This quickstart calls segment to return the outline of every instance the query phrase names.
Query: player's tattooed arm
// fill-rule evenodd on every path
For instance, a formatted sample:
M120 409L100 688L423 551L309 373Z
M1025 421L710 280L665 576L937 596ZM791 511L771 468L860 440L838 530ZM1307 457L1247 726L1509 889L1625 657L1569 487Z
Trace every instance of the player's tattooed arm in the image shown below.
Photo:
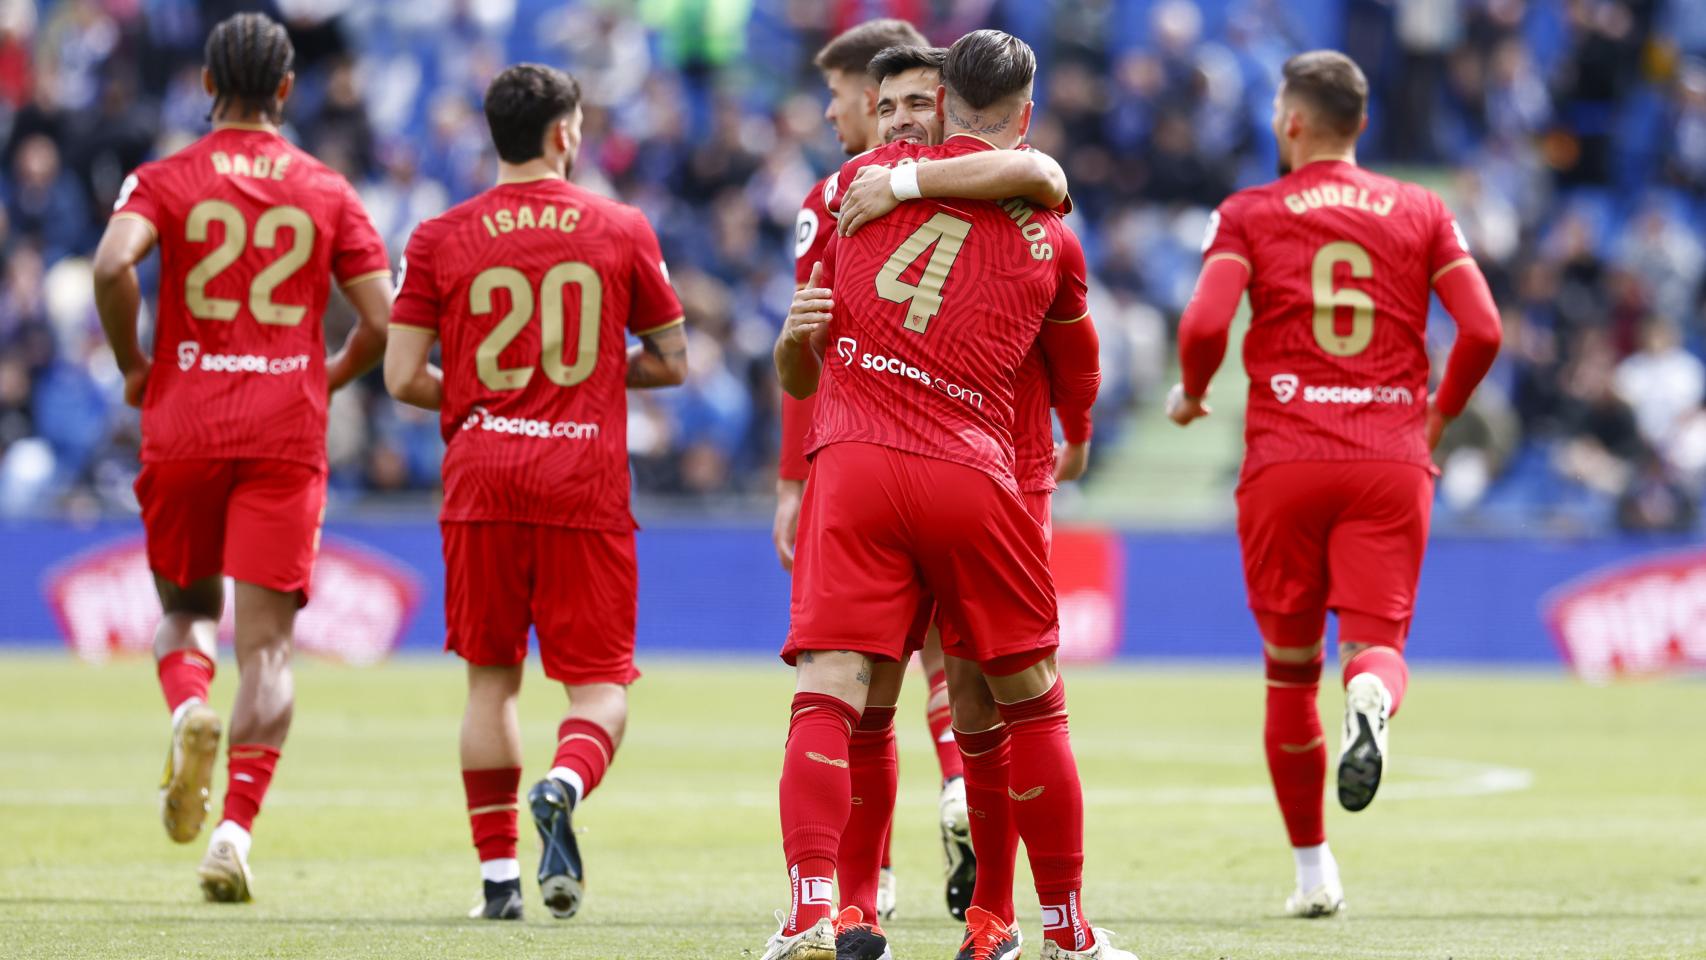
M92 268L95 304L103 328L125 382L125 401L139 408L152 362L141 349L137 328L141 302L141 291L135 267L152 249L157 239L150 223L135 217L119 216L110 221L96 251Z
M816 393L821 372L821 356L833 305L833 291L823 286L823 264L814 263L810 278L796 293L772 353L782 389L795 399L804 399Z
M633 389L646 389L680 385L685 379L688 371L687 340L684 324L679 322L640 336L640 343L629 349L626 386Z
M1057 161L1035 150L994 150L912 165L917 195L927 198L955 198L1000 200L1017 197L1054 210L1065 202L1069 193L1066 176ZM852 236L863 226L888 214L906 198L907 187L897 187L895 170L872 165L861 169L841 198L837 227L841 236Z
M439 410L443 400L442 372L429 361L436 338L435 331L409 326L394 326L384 347L384 380L387 389L397 401L430 410Z
M341 349L327 361L327 384L329 392L334 392L370 371L382 361L385 355L392 299L390 276L379 275L357 283L344 290L344 295L356 312L359 321L350 332Z

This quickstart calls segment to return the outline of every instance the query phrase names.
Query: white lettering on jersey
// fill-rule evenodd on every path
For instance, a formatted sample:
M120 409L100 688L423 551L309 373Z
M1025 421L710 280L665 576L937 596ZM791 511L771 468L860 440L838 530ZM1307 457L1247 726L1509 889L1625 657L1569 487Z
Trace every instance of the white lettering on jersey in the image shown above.
M807 254L816 238L819 228L819 219L814 211L808 208L802 208L799 212L796 222L796 242L793 259L798 260Z

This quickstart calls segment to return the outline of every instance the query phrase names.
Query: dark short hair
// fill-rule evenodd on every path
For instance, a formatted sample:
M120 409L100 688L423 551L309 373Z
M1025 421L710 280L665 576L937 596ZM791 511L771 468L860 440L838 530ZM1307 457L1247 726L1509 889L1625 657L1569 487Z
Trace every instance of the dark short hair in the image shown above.
M942 82L954 96L974 110L980 110L1009 97L1029 90L1035 76L1036 62L1034 52L1023 40L998 30L984 29L969 33L957 40L948 50L942 70Z
M567 73L541 64L523 63L506 68L490 84L485 95L484 110L494 145L500 158L511 164L524 163L542 156L544 134L550 126L576 110L580 100L580 89L577 81Z
M244 110L264 114L276 122L281 118L281 104L275 99L279 86L293 69L295 52L286 28L262 13L238 13L218 23L209 34L205 46L205 64L212 77L215 94L212 116L217 117L225 105L234 103Z
M836 70L856 74L865 74L872 60L884 49L895 46L927 46L929 41L911 24L900 19L883 18L867 21L840 34L827 43L816 55L813 62L818 69L824 71Z
M1355 62L1343 53L1331 50L1315 50L1294 55L1283 64L1282 73L1285 96L1298 98L1307 104L1327 127L1339 135L1353 137L1359 133L1366 113L1368 85L1364 74Z
M868 72L872 80L880 84L885 79L916 69L927 69L940 72L948 52L945 48L911 45L897 45L883 49L870 61Z

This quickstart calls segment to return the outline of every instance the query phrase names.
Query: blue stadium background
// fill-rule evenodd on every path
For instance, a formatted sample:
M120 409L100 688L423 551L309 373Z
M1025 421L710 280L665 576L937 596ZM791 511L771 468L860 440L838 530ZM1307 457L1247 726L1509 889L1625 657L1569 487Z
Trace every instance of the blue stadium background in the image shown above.
M809 57L830 34L872 15L906 16L942 43L975 26L1001 26L1029 40L1041 58L1035 143L1067 166L1090 259L1106 376L1091 475L1059 498L1066 518L1122 530L1128 653L1216 654L1250 650L1232 543L1224 532L1238 455L1236 373L1218 380L1222 426L1180 437L1154 415L1172 374L1172 332L1193 282L1206 212L1231 190L1272 176L1269 106L1280 61L1300 48L1339 46L1362 62L1375 89L1363 161L1437 186L1456 211L1505 312L1506 351L1441 454L1440 529L1425 585L1418 653L1552 659L1535 607L1548 587L1606 562L1694 541L1706 478L1706 324L1702 313L1706 212L1706 0L1113 0L1047 3L1030 0L637 0L631 3L298 0L270 5L174 0L0 1L0 584L0 639L48 640L55 631L39 597L40 571L79 547L134 529L137 428L93 313L86 260L126 170L205 131L207 103L196 78L208 26L237 8L265 8L290 24L298 51L299 92L288 108L289 134L355 181L395 258L414 224L490 183L494 170L478 106L485 81L506 63L525 58L566 66L580 76L589 106L577 179L643 207L657 226L691 327L692 376L684 389L634 396L629 431L643 522L646 638L664 647L769 650L780 636L784 582L766 543L778 406L768 347L791 293L791 225L802 196L841 157L821 118L824 96ZM372 378L339 395L332 411L333 531L385 547L437 584L431 510L441 448L433 420L392 403ZM409 642L430 644L436 612L430 595ZM336 338L350 321L340 304L327 318Z

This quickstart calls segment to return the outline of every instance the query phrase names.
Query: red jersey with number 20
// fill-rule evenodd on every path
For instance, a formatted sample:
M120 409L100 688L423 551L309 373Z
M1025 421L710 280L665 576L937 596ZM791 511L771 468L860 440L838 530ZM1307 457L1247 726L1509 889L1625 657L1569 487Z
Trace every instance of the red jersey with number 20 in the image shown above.
M142 407L142 460L274 458L292 460L325 469L327 400L323 317L333 276L344 286L390 274L386 249L345 178L273 132L256 127L219 128L172 156L141 166L124 181L113 218L137 218L152 227L160 244L161 268L152 368Z
M554 177L499 185L418 226L408 244L391 324L434 331L440 339L444 384L440 426L447 445L443 466L443 521L507 521L612 531L632 531L626 439L626 332L644 336L682 322L682 308L670 284L654 232L640 212Z
M1429 374L1425 335L1432 284L1447 271L1473 262L1455 220L1437 195L1421 187L1372 173L1347 162L1318 160L1272 183L1233 194L1212 216L1204 245L1205 262L1226 257L1244 262L1250 269L1251 328L1243 344L1244 363L1250 379L1244 477L1276 462L1371 460L1404 462L1433 469L1424 433Z
M906 202L850 237L833 239L826 255L826 273L835 295L809 450L848 441L867 442L968 465L984 471L1015 492L1014 463L1015 380L1045 318L1075 320L1086 314L1086 284L1082 247L1057 214L1015 199L1005 202L923 199ZM858 156L843 167L826 202L832 210L861 168L965 155L995 148L978 138L959 135L935 147L896 142Z

